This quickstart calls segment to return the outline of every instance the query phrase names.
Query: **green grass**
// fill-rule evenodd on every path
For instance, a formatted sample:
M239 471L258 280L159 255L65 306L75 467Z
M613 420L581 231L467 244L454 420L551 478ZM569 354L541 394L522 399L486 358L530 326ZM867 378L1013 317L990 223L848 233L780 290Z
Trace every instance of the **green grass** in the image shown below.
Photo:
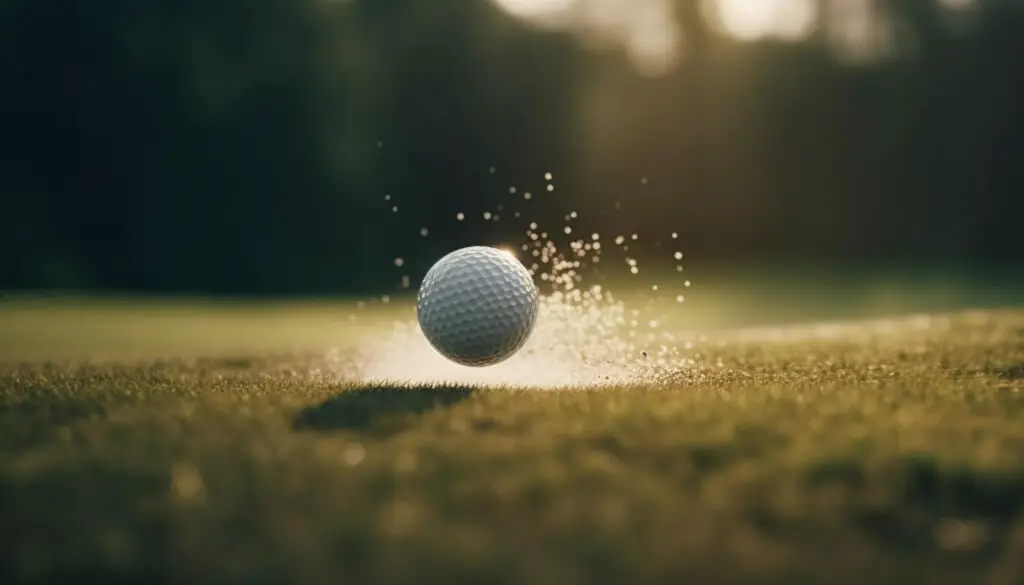
M834 335L778 341L709 341L694 348L702 365L655 384L589 391L366 387L333 373L326 347L352 348L387 312L348 327L345 305L296 305L274 310L244 307L100 304L81 302L57 306L15 302L0 315L0 583L98 582L173 583L405 583L570 585L578 583L951 584L1012 585L1024 581L1024 309L957 312L925 322L896 320L887 329L863 320Z

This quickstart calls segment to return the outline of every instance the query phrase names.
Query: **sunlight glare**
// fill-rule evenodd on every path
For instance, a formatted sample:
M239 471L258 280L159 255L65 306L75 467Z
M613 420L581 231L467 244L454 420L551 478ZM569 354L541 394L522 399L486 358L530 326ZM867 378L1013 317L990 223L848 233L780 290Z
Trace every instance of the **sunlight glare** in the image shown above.
M852 63L863 62L872 62L891 54L893 47L894 28L892 21L881 7L877 5L871 0L846 0L828 4L829 9L826 20L827 35L838 54L845 60Z
M814 27L817 15L817 5L811 0L714 0L709 16L729 36L742 41L753 41L768 38L775 38L794 41L806 38Z
M576 2L576 0L492 0L500 9L514 17L531 20L538 20L549 19L564 13L570 9Z
M635 67L644 75L655 77L665 74L675 66L682 51L682 37L666 4L662 3L648 3L637 8L639 8L627 35L626 45Z
M562 30L573 33L586 48L600 50L610 47L618 47L624 50L640 73L651 77L667 74L677 63L684 47L682 33L676 18L674 0L492 0L498 8L511 16L538 27Z

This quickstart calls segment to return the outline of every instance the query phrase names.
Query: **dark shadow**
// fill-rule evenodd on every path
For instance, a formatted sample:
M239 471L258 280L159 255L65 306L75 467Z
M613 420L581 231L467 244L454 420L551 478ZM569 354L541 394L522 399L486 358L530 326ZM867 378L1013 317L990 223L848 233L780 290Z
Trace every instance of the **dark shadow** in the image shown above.
M354 430L379 434L390 434L411 426L411 416L447 407L466 399L475 392L474 388L455 386L417 387L372 386L349 389L318 404L306 407L296 415L293 426L297 430L331 431L336 430Z

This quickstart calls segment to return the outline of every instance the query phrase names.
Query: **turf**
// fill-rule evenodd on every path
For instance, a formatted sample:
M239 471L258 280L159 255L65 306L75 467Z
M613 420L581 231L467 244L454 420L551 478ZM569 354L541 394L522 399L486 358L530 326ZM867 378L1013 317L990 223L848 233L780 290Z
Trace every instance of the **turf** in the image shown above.
M152 331L121 347L102 339L110 318L95 318L97 308L77 306L60 315L21 307L6 314L0 379L0 583L404 583L572 585L576 583L959 584L1011 585L1024 582L1024 310L987 310L735 335L726 332L693 348L698 364L654 383L600 390L507 390L499 388L407 387L357 383L346 377L345 348L359 341L322 332L340 320L327 307L258 318L221 308L185 317L142 311L119 315L121 330ZM38 332L61 322L67 329L65 346L49 348ZM92 338L103 359L81 360Z

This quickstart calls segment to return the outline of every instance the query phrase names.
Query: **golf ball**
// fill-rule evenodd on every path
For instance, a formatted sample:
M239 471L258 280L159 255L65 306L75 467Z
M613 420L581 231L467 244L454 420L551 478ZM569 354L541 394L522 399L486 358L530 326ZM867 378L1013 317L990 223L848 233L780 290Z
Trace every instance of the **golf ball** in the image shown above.
M529 272L511 253L485 246L471 246L454 251L437 261L427 273L420 287L417 300L417 316L420 328L431 345L440 353L452 361L469 366L489 366L507 359L523 346L533 329L537 318L539 300L538 291Z

